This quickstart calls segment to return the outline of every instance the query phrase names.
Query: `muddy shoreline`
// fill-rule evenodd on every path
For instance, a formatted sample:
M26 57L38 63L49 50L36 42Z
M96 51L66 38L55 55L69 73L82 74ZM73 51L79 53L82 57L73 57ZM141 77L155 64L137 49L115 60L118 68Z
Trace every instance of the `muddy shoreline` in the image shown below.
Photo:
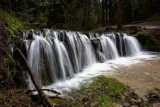
M160 89L160 55L157 55L157 57L153 59L147 60L141 60L144 62L136 64L135 64L131 66L125 67L119 67L115 69L115 72L117 72L113 75L107 75L107 77L111 77L116 79L121 82L127 85L135 92L141 97L145 100L146 100L146 94L150 92L155 90L156 89ZM160 105L160 104L157 103L154 107L159 107Z

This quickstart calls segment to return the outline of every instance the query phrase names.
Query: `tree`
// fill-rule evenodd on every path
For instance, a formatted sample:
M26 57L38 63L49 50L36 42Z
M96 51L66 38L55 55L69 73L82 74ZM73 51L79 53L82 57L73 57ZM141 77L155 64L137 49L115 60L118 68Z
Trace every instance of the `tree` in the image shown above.
M118 0L117 3L117 29L122 29L122 7L123 3L122 0Z
M142 20L146 19L155 14L156 14L160 13L160 9L159 8L160 4L160 0L0 0L0 7L1 9L13 14L24 21L26 24L32 26L32 28L35 27L43 28L44 27L63 29L82 30L89 30L100 26L113 25L117 25L117 26L120 30L122 26L122 24L130 23L137 20Z

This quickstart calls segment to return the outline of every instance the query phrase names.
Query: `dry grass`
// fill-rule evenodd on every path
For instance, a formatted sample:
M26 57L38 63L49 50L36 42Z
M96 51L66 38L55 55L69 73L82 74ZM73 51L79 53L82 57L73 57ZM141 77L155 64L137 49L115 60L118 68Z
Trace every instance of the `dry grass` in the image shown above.
M1 90L0 97L0 107L35 107L39 106L37 107L42 107L42 105L38 102L33 102L31 99L30 95L26 94L25 90L23 89L11 89L7 90Z

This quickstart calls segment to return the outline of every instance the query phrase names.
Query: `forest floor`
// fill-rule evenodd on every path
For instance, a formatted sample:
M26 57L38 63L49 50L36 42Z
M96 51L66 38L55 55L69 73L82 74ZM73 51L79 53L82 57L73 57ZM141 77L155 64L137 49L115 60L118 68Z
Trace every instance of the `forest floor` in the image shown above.
M151 92L154 92L156 90L160 90L160 57L157 58L152 60L143 61L145 62L137 64L127 67L121 67L117 69L116 70L116 74L114 75L110 75L108 76L114 78L128 86L142 98L145 100L146 100L146 95ZM154 106L152 107L160 107L160 103L156 103L152 105Z

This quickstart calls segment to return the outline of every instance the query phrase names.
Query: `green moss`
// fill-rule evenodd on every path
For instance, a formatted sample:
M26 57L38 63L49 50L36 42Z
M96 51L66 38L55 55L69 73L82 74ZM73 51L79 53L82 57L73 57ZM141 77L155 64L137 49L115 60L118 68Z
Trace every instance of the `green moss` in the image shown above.
M106 31L106 27L101 27L91 30L93 32L105 32Z
M152 105L150 104L145 104L144 107L152 107Z
M138 32L137 35L140 36L146 36L144 37L149 36L148 32L144 30L142 30Z
M128 87L123 84L112 78L108 78L104 76L100 76L95 78L94 78L92 83L87 83L78 90L74 90L68 95L72 98L70 99L65 99L65 101L61 98L56 99L52 99L52 101L58 104L62 104L61 105L60 107L83 107L89 105L87 106L100 107L113 107L115 103L118 103L120 101L121 97L124 93L125 92L129 90L129 87ZM64 104L65 106L62 105Z
M102 76L95 78L94 82L87 88L84 88L88 91L86 92L89 93L91 91L88 89L95 90L95 96L100 97L105 95L105 96L114 101L119 101L121 97L121 96L124 92L128 90L128 87L123 84L112 78L106 78L105 76ZM104 103L106 102L102 102L100 103ZM83 91L83 89L80 90ZM103 98L105 98L104 96ZM109 100L108 102L110 102Z
M137 37L141 44L144 48L145 49L149 51L160 51L160 48L158 39L156 39L156 35L152 35L147 32L148 31L143 30L141 32L140 30L137 34Z
M113 106L113 102L111 98L109 96L103 95L101 96L97 96L95 100L99 103L96 104L100 107L112 107Z
M23 24L25 23L22 22L17 18L15 16L3 11L0 11L0 21L1 21L6 24L7 24L7 27L12 30L15 31L17 29L27 29L30 28Z
M160 35L159 32L155 33L151 34L153 33L148 33L147 31L143 30L141 32L140 30L137 34L137 37L141 44L144 48L145 49L149 51L160 51L159 39L157 39L159 36Z

